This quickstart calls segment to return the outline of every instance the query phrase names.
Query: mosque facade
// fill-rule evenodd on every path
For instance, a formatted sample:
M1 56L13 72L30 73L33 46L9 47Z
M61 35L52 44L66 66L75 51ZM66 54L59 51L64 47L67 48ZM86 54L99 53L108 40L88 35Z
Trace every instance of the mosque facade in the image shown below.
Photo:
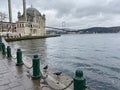
M26 0L23 0L23 13L19 12L18 13L17 19L18 17L18 19L15 24L14 22L13 24L12 19L11 0L8 0L8 4L9 16L9 22L3 22L1 27L0 25L0 27L2 30L3 31L11 31L21 35L22 36L44 36L46 35L45 24L46 23L45 20L46 22L45 14L42 15L37 9L32 7L32 6L28 8L26 8Z

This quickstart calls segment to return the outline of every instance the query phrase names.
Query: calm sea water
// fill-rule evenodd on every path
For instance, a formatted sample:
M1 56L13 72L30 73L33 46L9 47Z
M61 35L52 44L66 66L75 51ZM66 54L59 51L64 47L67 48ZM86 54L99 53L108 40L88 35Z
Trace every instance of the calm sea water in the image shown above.
M92 87L98 90L120 90L120 34L85 34L81 35L62 35L61 37L49 38L45 39L29 40L17 42L15 42L9 43L16 48L21 48L23 52L23 54L29 57L31 57L35 54L39 54L41 58L41 62L44 63L48 64L50 68L57 69L55 70L60 70L73 77L74 75L75 70L81 68L79 69L83 70L85 78L87 79L87 84Z

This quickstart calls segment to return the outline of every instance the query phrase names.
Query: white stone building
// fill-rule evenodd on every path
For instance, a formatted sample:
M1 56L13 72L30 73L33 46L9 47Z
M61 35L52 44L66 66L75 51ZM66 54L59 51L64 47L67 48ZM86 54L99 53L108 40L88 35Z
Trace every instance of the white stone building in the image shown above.
M17 20L15 24L14 22L14 27L10 29L16 28L14 29L16 30L8 30L11 31L16 31L17 34L21 34L23 36L44 36L46 35L45 24L46 19L44 13L43 15L36 9L32 7L26 9L26 0L23 0L23 14L20 13L22 12L18 12L18 20ZM11 0L8 0L9 17L9 22L4 24L7 24L7 26L10 25L12 26L13 22L12 24L12 19Z

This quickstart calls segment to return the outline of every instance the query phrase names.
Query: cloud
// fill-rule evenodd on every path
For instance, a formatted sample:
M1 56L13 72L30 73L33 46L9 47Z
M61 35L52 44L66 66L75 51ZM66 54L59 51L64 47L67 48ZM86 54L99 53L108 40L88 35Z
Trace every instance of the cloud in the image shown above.
M27 7L30 7L31 5L32 4L34 8L37 8L42 14L45 13L46 15L46 20L47 26L51 26L58 27L62 26L62 22L64 21L66 25L66 27L75 27L86 28L96 26L118 26L120 22L120 4L119 6L120 0L27 0ZM22 0L11 0L12 2L12 4L13 18L15 22L17 19L17 12L20 11L22 12ZM4 12L8 12L7 7L7 1L5 0L0 0L0 11Z

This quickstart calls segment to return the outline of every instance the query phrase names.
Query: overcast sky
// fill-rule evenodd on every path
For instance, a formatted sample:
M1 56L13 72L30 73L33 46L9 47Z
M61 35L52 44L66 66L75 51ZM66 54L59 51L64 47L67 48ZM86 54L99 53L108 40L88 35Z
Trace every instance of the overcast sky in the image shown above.
M62 25L62 23L63 21L66 27L81 28L97 27L102 26L120 26L120 0L27 0L27 8L31 6L31 3L33 7L39 10L43 15L43 12L46 16L46 25L48 26L61 27ZM17 19L17 12L19 11L23 12L22 5L22 0L11 0L12 2L13 21L16 21ZM4 12L8 14L8 5L7 0L0 0L0 11Z

